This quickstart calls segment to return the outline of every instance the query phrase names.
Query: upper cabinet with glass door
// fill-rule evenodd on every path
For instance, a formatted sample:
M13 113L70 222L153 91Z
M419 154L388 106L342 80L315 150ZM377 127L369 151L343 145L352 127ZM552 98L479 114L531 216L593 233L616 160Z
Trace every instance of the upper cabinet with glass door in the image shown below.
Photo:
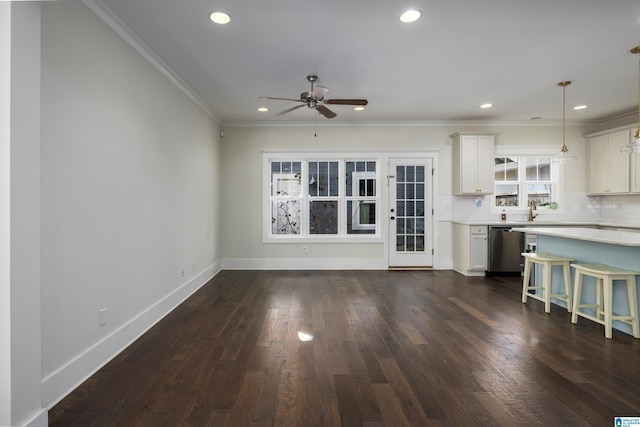
M477 195L492 194L494 189L494 151L495 139L493 135L488 135L473 133L463 133L459 132L451 135L452 143L453 176L452 178L454 195Z

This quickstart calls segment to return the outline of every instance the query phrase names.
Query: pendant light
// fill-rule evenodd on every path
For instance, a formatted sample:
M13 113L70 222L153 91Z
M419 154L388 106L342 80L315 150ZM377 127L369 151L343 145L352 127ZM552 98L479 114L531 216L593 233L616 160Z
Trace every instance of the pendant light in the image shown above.
M636 132L634 138L626 145L620 150L620 153L640 153L640 59L639 61L639 76L638 93L639 115L639 125L638 123L639 128ZM634 54L640 54L640 46L632 48L630 52Z
M556 154L553 158L553 162L561 164L574 163L578 161L577 157L570 154L566 145L566 86L570 85L572 81L563 81L556 84L563 88L563 108L562 131L562 147L560 153Z

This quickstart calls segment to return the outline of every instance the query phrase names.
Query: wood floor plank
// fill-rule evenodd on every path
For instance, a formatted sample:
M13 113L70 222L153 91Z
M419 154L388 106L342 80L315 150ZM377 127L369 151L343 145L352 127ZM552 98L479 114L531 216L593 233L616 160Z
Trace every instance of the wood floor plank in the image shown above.
M573 326L566 310L553 305L551 313L545 313L542 302L520 303L521 277L466 277L452 271L223 271L49 411L50 427L121 426L334 426L515 426L610 426L615 416L640 416L640 341L615 329L611 341L603 337L603 326L584 320ZM307 333L310 341L301 341L299 332Z

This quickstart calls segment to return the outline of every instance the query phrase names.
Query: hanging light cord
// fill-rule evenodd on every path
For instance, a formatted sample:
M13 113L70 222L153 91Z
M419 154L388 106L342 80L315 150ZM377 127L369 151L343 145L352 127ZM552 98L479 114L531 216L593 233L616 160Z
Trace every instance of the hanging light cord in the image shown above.
M562 140L563 144L562 145L561 152L564 153L568 152L568 148L566 146L566 88L572 81L564 81L557 84L563 88L563 107L562 130Z
M639 124L635 136L636 139L640 139L640 55L639 56L639 63L638 84L638 105L639 103L638 120ZM631 49L631 53L638 54L640 54L640 47L640 46L634 47L636 48Z
M566 142L565 144L566 138L566 85L563 85L563 119L562 123L563 129L563 144L562 151L567 151Z

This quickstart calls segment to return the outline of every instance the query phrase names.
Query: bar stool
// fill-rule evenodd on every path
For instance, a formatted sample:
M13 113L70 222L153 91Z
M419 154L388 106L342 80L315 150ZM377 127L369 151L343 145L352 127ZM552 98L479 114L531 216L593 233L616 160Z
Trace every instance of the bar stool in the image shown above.
M525 253L521 253L525 260L523 281L522 298L523 303L527 303L527 297L536 299L545 303L545 312L550 313L551 298L556 298L566 301L568 313L572 311L571 287L569 263L576 260L572 258L562 257L545 253ZM564 294L552 294L551 281L551 272L553 266L562 266L565 292ZM542 281L541 285L530 286L529 284L532 265L534 268L536 263L541 265L542 273ZM527 292L530 290L543 290L541 295Z
M578 315L605 325L605 338L612 338L612 321L617 320L631 325L634 338L640 338L640 330L638 316L638 307L636 283L636 275L640 275L640 272L623 269L601 264L570 264L575 270L574 303L574 310L572 314L571 322L576 324ZM626 281L630 315L614 315L612 311L612 289L614 280ZM583 276L590 276L596 278L596 304L580 304ZM595 308L596 312L595 317L579 310L584 307Z

